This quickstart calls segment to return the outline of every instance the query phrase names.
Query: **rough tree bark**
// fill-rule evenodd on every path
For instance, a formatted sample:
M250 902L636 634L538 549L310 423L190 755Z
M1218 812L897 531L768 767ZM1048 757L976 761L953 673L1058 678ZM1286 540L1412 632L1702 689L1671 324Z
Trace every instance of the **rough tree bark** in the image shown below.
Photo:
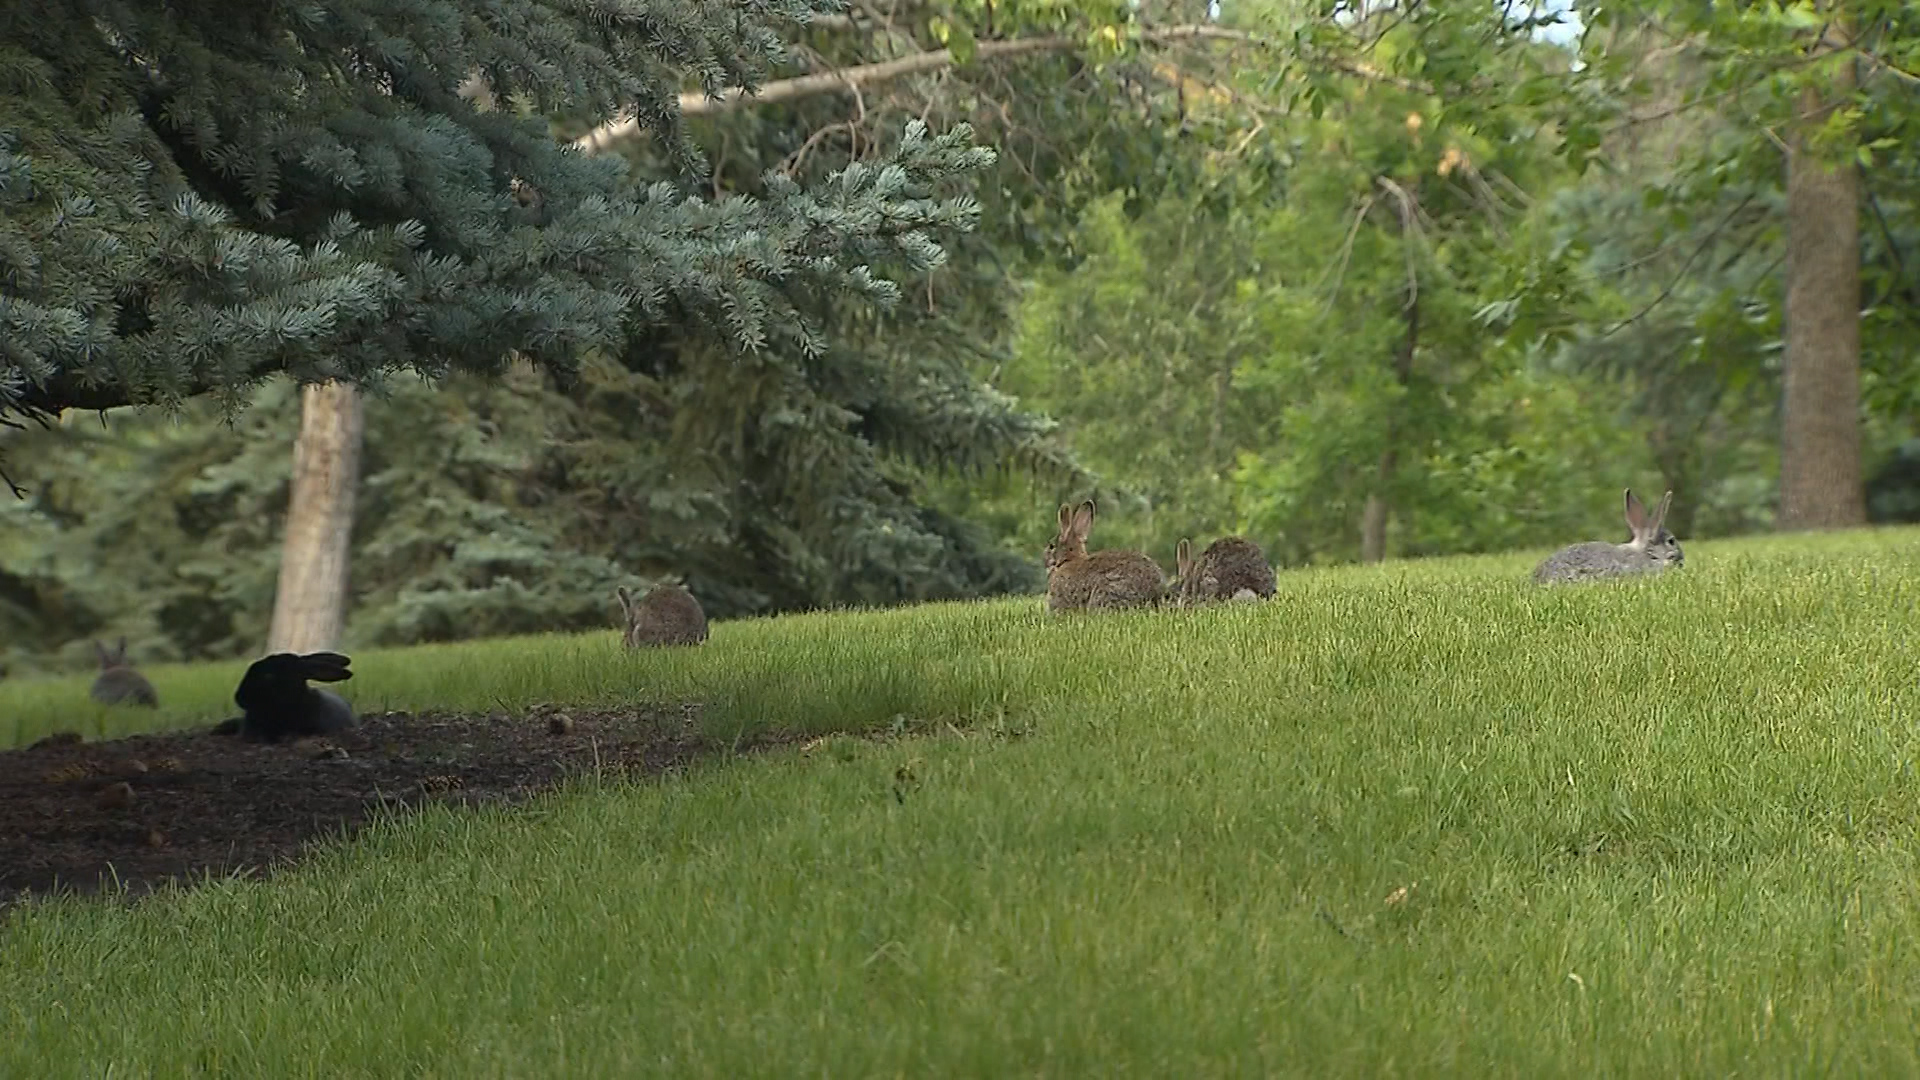
M1377 491L1368 494L1363 506L1361 528L1361 562L1366 563L1376 563L1384 561L1387 528L1390 517L1390 503ZM1397 467L1396 452L1391 447L1382 454L1378 469L1382 476L1388 475Z
M336 382L303 387L301 426L295 449L283 549L268 642L268 652L307 652L337 648L344 628L349 576L349 553L358 483L363 426L363 398L352 385Z
M1857 82L1852 62L1836 64L1832 81L1825 89L1805 89L1787 155L1787 248L1785 318L1785 376L1781 454L1781 501L1776 525L1783 530L1842 528L1866 524L1860 421L1860 303L1858 218L1861 200L1858 173L1850 158L1829 165L1810 154L1807 139L1849 97ZM1815 49L1830 52L1836 45L1825 39Z

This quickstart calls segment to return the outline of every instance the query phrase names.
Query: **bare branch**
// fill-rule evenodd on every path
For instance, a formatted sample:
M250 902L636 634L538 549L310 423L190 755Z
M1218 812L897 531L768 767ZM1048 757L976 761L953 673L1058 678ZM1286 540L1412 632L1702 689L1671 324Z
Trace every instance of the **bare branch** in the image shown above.
M1704 236L1687 257L1673 279L1653 298L1637 311L1601 332L1599 337L1604 339L1637 322L1666 300L1677 288L1695 261L1722 233L1727 227L1756 197L1750 192L1718 223Z
M949 67L955 62L950 50L944 49L891 60L769 82L750 95L740 87L730 88L715 98L698 91L680 94L678 104L682 115L692 116L718 114L750 99L755 104L772 104ZM1050 37L980 44L976 57L990 59L1065 48L1075 43L1068 38ZM640 131L636 118L626 117L604 124L573 142L574 147L586 152L600 152Z
M1503 200L1469 157L1461 155L1461 170L1469 180L1468 201L1478 204L1482 209L1496 235L1504 242L1511 239L1502 219L1502 215L1514 213L1514 209Z
M860 130L867 117L864 97L856 86L853 90L857 114L851 119L827 125L814 132L794 151L783 161L777 170L789 176L796 175L806 159L821 142L835 134L843 132L847 134L850 144L849 157L857 157L860 149Z
M954 67L956 61L950 49L941 49L832 71L770 81L752 93L736 86L713 98L700 91L679 94L678 106L684 116L714 115L745 104L773 104ZM1256 45L1265 48L1282 48L1279 42L1250 33L1211 25L1183 25L1141 31L1138 40L1155 45L1178 41L1217 41ZM972 60L983 62L1078 48L1084 43L1078 36L1057 35L978 43ZM637 120L629 116L606 123L573 142L574 147L588 153L603 151L640 131ZM1430 87L1378 71L1367 64L1322 57L1318 60L1350 75L1417 93L1432 93Z
M1237 157L1244 153L1253 140L1266 130L1265 119L1256 115L1254 126L1246 131L1229 152L1229 156Z
M804 23L805 28L812 29L846 30L861 29L866 28L849 14L816 14Z
M1406 189L1389 177L1377 176L1376 183L1392 195L1399 204L1407 275L1407 298L1404 310L1412 311L1417 302L1418 292L1417 264L1415 258L1414 243L1419 234L1418 217L1413 197Z
M1322 319L1332 311L1337 299L1358 233L1374 203L1375 196L1369 193L1361 203L1354 214L1353 222L1346 235L1335 264L1327 272L1333 276L1333 284L1321 313ZM1322 282L1326 280L1327 275L1323 273Z

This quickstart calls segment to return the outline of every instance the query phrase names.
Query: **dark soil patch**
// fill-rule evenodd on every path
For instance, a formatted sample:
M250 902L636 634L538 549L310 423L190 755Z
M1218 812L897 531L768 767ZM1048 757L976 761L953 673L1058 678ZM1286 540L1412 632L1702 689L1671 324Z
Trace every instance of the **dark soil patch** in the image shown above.
M536 710L526 716L387 713L366 717L357 731L339 738L266 745L202 729L85 743L70 735L49 737L27 748L0 752L0 907L30 896L60 891L92 893L118 880L135 897L166 881L192 882L209 874L263 874L298 857L309 844L355 834L380 810L404 810L426 802L518 804L582 773L652 776L721 751L754 749L791 740L776 737L718 746L693 730L697 707L639 710Z

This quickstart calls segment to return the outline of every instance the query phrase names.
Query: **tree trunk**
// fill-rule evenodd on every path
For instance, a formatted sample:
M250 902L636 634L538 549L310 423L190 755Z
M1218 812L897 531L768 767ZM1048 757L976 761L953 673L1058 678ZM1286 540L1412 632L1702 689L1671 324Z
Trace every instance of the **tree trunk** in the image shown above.
M1675 434L1667 421L1663 420L1654 425L1648 436L1648 445L1661 477L1663 490L1673 492L1673 500L1663 526L1676 537L1690 539L1694 537L1694 522L1699 507L1695 497L1699 458L1697 448L1705 436L1704 425L1690 425L1688 430Z
M1214 375L1214 391L1206 449L1206 454L1209 470L1220 468L1222 447L1224 436L1224 416L1229 402L1234 364L1230 358Z
M1845 103L1856 83L1851 62L1837 66L1828 92L1805 90L1787 157L1787 244L1785 322L1785 376L1781 454L1781 500L1776 527L1785 530L1837 528L1864 525L1866 518L1859 412L1860 390L1859 177L1850 157L1830 166L1810 154L1805 142L1835 108Z
M1387 535L1392 513L1392 505L1388 494L1395 479L1398 457L1398 426L1390 415L1386 427L1386 447L1378 460L1373 490L1366 498L1361 519L1361 562L1377 563L1385 560ZM1405 305L1406 331L1401 348L1393 363L1393 375L1403 390L1410 385L1415 351L1419 333L1419 312L1417 286L1410 280Z
M1390 504L1380 493L1374 492L1367 495L1363 508L1361 523L1361 562L1366 563L1384 562L1387 530L1390 518ZM1378 473L1384 478L1396 468L1395 452L1390 449L1383 454L1378 466Z
M350 548L363 428L362 398L350 384L335 382L303 387L301 427L295 450L281 563L267 651L301 653L338 648L346 615Z

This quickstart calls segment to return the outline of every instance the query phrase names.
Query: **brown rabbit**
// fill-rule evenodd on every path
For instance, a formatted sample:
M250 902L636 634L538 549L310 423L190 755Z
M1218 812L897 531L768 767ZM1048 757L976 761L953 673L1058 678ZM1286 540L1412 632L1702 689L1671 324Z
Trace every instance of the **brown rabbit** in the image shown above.
M701 644L708 636L708 625L703 609L695 597L683 585L662 583L657 585L636 602L625 585L615 590L625 618L624 644L627 648Z
M1165 597L1165 578L1159 566L1150 557L1138 551L1114 549L1089 554L1085 548L1095 514L1095 504L1090 498L1076 508L1064 504L1059 508L1058 535L1046 548L1044 562L1047 572L1047 611L1153 606L1159 604Z
M97 640L93 641L102 670L91 686L90 695L96 702L108 705L130 704L157 708L157 693L149 681L132 667L127 658L127 639L122 635L111 651Z
M1262 551L1255 542L1241 536L1229 536L1215 540L1195 561L1192 556L1190 541L1184 538L1179 541L1176 554L1178 576L1177 593L1179 606L1191 606L1222 600L1263 599L1273 597L1276 587L1275 576Z

